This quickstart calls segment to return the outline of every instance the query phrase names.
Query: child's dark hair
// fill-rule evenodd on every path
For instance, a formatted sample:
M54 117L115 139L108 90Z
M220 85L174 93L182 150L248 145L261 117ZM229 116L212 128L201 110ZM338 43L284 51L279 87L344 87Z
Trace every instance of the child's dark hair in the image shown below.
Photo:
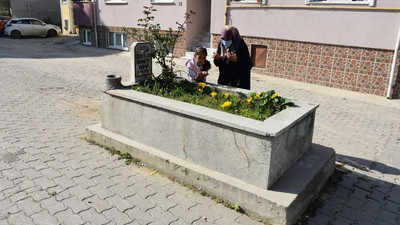
M196 47L194 55L203 55L207 56L207 49L205 47L199 46L200 47Z
M196 47L195 51L194 56L199 55L203 55L207 56L207 49L204 47L202 46L198 46L200 47ZM207 60L205 60L205 62L203 66L202 71L206 71L210 70L211 66L210 62Z

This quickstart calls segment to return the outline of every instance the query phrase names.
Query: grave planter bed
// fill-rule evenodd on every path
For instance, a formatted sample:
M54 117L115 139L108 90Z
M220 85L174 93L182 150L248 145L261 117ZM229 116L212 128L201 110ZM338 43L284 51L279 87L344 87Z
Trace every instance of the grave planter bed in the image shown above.
M248 214L274 224L293 224L322 187L326 179L332 174L334 166L334 151L325 149L324 151L311 148L315 114L318 105L295 100L295 106L284 110L264 121L259 121L208 108L127 89L105 90L101 101L101 123L87 128L87 138L98 143L131 153L133 157L138 158L151 167L204 190L210 194L227 201L239 204Z

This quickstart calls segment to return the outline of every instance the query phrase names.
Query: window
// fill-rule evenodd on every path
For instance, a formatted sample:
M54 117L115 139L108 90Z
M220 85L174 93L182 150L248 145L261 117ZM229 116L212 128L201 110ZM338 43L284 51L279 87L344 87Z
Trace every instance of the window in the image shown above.
M104 0L106 4L127 4L127 1L125 0Z
M127 50L128 49L127 36L125 33L115 32L109 32L108 35L108 46L111 48L119 49L123 50Z
M91 45L91 31L88 29L84 29L82 30L83 40L83 44L86 45Z
M63 4L66 4L67 2L67 0L61 0Z
M42 25L44 24L40 21L35 20L31 20L30 23L34 25Z
M261 3L265 4L265 0L231 0L231 2L244 3Z
M64 19L64 29L67 30L69 29L69 20L68 19Z
M151 3L174 3L174 0L151 0Z
M30 24L30 20L20 20L16 23L19 24Z
M375 0L306 0L306 4L350 4L361 5L365 5L374 6L375 4Z

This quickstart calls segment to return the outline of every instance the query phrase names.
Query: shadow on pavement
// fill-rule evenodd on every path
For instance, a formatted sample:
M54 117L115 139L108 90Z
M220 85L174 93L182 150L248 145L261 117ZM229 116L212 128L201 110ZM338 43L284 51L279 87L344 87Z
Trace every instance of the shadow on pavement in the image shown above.
M13 39L9 37L0 37L0 58L30 58L34 59L47 58L70 58L93 57L98 57L123 53L124 51L102 48L96 48L92 46L86 46L79 43L79 37L71 35L67 36L60 36L50 38L44 37L24 37L20 39Z
M302 217L296 224L311 224L309 225L324 224L338 225L347 224L400 224L400 186L396 184L378 179L369 177L368 175L361 172L356 172L352 169L345 166L341 166L337 165L334 173L320 195L309 207Z
M345 155L337 154L337 161L364 171L368 171L372 170L377 171L383 174L387 174L400 175L400 170L396 168L389 166L379 162L373 161L366 159L359 158Z

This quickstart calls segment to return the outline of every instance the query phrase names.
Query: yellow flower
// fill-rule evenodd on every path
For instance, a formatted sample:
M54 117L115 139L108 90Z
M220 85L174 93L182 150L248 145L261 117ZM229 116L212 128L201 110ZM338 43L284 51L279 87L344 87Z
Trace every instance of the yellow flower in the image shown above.
M206 84L207 83L201 82L199 82L198 85L200 88L205 88Z
M201 94L203 91L203 89L202 88L198 88L198 90Z
M225 93L224 95L226 99L227 98L229 97L229 93Z
M273 103L273 106L276 107L276 103Z
M252 101L252 97L251 96L247 98L247 102L250 103Z
M216 92L212 92L210 95L214 98L217 94Z
M288 105L286 105L286 108L290 108L290 106Z
M260 93L256 95L256 99L260 99L261 95L261 93Z
M273 99L277 97L278 95L278 93L275 93L272 97L271 95L271 99Z
M221 106L223 109L228 107L231 106L232 103L229 101L225 101Z

